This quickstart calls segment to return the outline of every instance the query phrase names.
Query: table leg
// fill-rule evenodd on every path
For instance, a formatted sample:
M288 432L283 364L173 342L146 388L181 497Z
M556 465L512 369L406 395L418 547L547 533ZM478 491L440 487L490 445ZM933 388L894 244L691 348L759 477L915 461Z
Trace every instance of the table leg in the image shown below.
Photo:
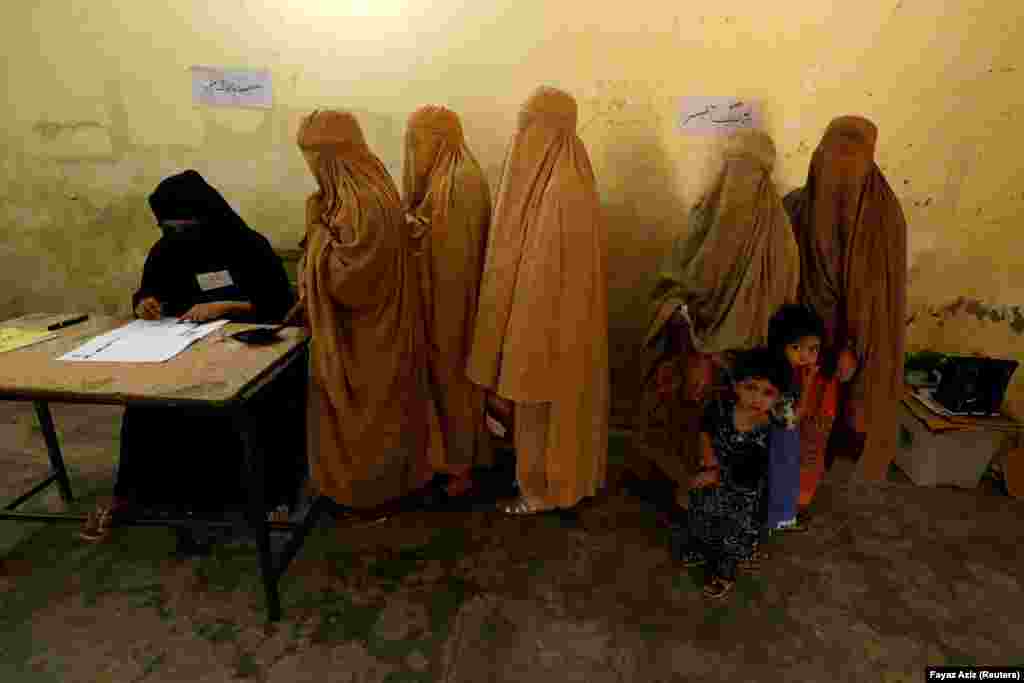
M246 475L249 491L249 518L250 524L256 535L262 577L269 620L273 623L281 619L281 609L277 574L271 549L269 527L266 517L265 492L265 454L255 441L255 433L250 415L242 407L235 415L236 424L244 446Z
M43 401L35 401L34 406L47 448L51 466L57 481L61 497L65 503L73 502L73 496L69 479L62 456L52 417L47 402Z

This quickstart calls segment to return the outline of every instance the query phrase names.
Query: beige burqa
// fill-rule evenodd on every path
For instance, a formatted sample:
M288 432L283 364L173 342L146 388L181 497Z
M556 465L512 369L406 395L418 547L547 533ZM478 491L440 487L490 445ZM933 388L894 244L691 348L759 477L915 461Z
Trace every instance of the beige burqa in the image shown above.
M523 493L550 506L571 507L603 486L607 461L609 406L606 238L592 167L583 143L576 134L577 108L574 98L561 91L542 86L527 101L519 114L518 125L507 154L492 222L469 369L470 379L516 404L515 440L518 480Z
M907 225L898 199L874 160L878 128L863 117L845 116L832 120L813 156L806 185L785 198L800 245L803 274L800 296L825 319L830 345L834 350L848 349L857 356L860 367L845 393L843 410L848 426L866 436L858 474L867 480L884 480L897 446L898 412L903 395L907 267Z
M726 142L722 167L708 194L692 209L687 233L676 239L663 265L652 298L651 324L645 342L646 347L660 334L666 321L681 304L686 304L692 324L690 330L693 349L707 354L751 348L766 343L769 319L782 304L795 302L800 275L799 252L787 214L770 176L777 156L774 143L764 131L737 131Z
M419 242L419 268L429 372L434 399L431 414L430 462L435 470L458 475L466 473L472 466L492 463L491 439L484 426L484 391L468 379L466 368L473 334L491 214L490 192L483 171L466 145L460 120L455 113L442 107L426 106L413 113L408 121L403 179L407 220Z
M430 470L424 467L427 388L422 355L422 337L417 272L396 186L381 162L368 148L356 119L349 112L315 112L303 120L297 139L320 188L307 202L307 231L299 286L312 334L309 416L309 449L312 471L319 493L350 507L372 507L403 495L423 483Z
M690 212L688 231L678 237L664 260L652 297L649 326L642 350L645 369L634 453L650 458L671 480L680 485L678 500L685 505L690 479L700 460L699 429L705 397L688 395L687 378L699 374L709 386L713 381L710 364L696 362L700 355L747 349L766 343L769 319L781 305L796 301L800 271L799 253L790 222L771 177L777 153L770 137L761 131L740 131L727 138L720 170L705 196ZM692 321L685 336L675 338L667 324L682 304L686 304Z

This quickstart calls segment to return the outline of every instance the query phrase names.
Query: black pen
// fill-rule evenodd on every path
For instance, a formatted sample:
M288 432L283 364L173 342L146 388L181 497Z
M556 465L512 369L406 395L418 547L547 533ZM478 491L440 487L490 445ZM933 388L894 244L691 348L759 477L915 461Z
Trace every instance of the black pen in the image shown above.
M53 331L57 330L87 321L90 317L87 315L82 315L82 316L51 325L47 327L47 331Z

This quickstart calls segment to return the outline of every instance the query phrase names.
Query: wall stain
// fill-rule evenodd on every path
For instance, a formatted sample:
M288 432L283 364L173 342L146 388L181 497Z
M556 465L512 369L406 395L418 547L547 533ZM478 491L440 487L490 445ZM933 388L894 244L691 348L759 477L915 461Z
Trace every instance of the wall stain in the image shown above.
M945 305L928 307L926 311L931 317L940 319L940 325L961 313L972 315L980 321L1006 322L1013 332L1019 335L1024 333L1024 306L1016 305L988 305L977 299L961 296L954 301ZM913 322L917 317L916 313L909 322Z
M35 123L32 128L34 132L46 141L54 141L62 132L69 132L73 133L85 129L105 129L106 127L98 121L87 120L81 121L66 121L60 122L44 120L40 120Z

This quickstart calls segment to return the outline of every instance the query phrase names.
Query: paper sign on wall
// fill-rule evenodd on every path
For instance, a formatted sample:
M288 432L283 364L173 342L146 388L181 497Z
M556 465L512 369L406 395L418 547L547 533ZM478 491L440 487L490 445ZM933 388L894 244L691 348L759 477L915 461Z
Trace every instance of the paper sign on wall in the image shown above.
M730 132L738 129L755 128L760 125L760 111L756 102L733 97L695 96L681 97L680 104L679 127L682 132L703 135L710 135Z
M191 68L193 97L193 103L214 106L253 108L272 108L271 74L266 70L226 70L209 67L195 66Z

